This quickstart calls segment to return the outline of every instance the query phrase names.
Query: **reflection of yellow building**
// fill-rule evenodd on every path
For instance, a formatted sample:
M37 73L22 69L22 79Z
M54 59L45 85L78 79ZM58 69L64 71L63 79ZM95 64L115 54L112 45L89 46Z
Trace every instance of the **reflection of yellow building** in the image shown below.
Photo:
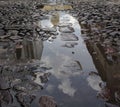
M51 19L51 23L55 26L57 26L59 22L59 13L56 12L52 14Z

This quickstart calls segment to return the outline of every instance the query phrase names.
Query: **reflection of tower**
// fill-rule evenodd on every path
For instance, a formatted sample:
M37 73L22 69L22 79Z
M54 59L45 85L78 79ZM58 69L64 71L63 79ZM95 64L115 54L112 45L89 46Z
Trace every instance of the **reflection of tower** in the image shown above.
M23 58L28 59L39 59L40 61L42 53L43 49L43 44L41 40L39 39L35 40L25 39L23 41Z
M55 26L57 26L59 22L59 14L56 12L52 14L51 19L51 23Z

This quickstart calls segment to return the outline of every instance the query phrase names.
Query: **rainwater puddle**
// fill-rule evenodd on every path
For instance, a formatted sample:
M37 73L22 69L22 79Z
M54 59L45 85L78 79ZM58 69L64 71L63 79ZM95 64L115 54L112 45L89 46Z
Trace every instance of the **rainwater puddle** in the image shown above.
M52 11L49 16L49 19L41 20L39 23L39 27L40 25L43 30L49 31L53 33L54 34L47 39L49 40L44 41L43 44L43 50L41 60L43 62L45 62L46 66L51 67L53 68L49 70L46 72L50 72L52 74L49 78L49 80L45 85L45 87L42 92L38 93L37 92L38 98L38 100L40 95L49 95L54 97L57 102L59 107L81 107L79 106L88 107L92 106L97 107L101 107L102 105L101 101L99 101L96 97L97 91L99 90L100 91L101 89L99 85L100 82L102 82L101 78L97 75L88 77L90 72L94 70L96 73L96 69L94 65L91 57L81 36L81 29L79 24L77 20L67 12L61 11ZM38 107L37 102L36 100L33 104L34 107ZM35 82L40 83L39 79Z
M48 18L43 18L39 21L38 21L37 25L40 28L36 30L39 35L35 37L25 36L30 34L31 34L31 30L27 29L30 32L24 31L26 29L18 30L14 30L14 27L10 29L9 28L10 32L17 34L16 36L12 36L7 38L3 36L0 42L0 73L1 71L0 80L1 81L0 88L0 95L2 95L0 101L2 101L1 105L3 106L8 105L5 107L22 107L20 106L27 107L40 107L40 97L45 95L54 97L54 98L57 103L58 107L104 107L103 100L107 100L109 96L109 91L105 88L106 84L102 80L100 76L98 75L97 70L94 64L96 60L97 65L98 63L96 57L92 57L91 54L96 55L95 51L90 52L90 46L87 42L85 43L82 37L81 32L81 28L76 18L71 15L68 9L71 9L71 6L63 5L46 5L44 7L44 11L48 11L44 15ZM99 96L104 98L101 100L98 98ZM9 104L5 104L7 98ZM116 92L116 96L120 93ZM101 59L102 61L101 55L99 55ZM110 69L107 70L112 72ZM116 78L118 78L117 75L116 73ZM98 49L95 47L96 51Z

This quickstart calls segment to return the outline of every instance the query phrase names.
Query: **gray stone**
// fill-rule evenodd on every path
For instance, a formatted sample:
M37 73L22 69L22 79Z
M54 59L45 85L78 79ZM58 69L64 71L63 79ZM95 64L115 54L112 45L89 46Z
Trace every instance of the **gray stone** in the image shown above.
M29 81L25 81L27 82L22 82L18 84L14 85L13 89L14 87L14 91L15 89L18 93L18 91L25 92L30 92L28 91L33 92L38 90L42 90L44 88L42 86L38 84L31 81L32 82Z
M48 79L51 74L52 73L45 73L41 76L40 77L41 83L45 83L48 82Z
M17 100L20 104L21 105L24 107L30 107L31 104L36 97L35 95L30 95L26 93L22 92L23 93L17 93L16 96Z
M75 34L67 33L63 33L59 36L61 36L61 40L64 41L78 41L79 39Z
M74 32L74 28L72 27L59 27L59 31L63 33L73 33Z
M49 96L41 96L39 100L39 103L41 107L57 107L57 103L55 101L53 97Z
M0 36L4 36L5 32L4 30L0 29Z
M19 36L10 36L12 37L8 37L13 40L18 40L22 38Z
M2 24L0 24L0 29L4 28L4 25Z
M5 102L6 106L4 107L9 107L6 105L13 103L13 97L10 92L9 90L0 90L0 102L1 100L0 105L3 105L2 101L3 102ZM3 107L5 106L0 106Z
M72 23L60 23L59 22L58 27L68 27L72 26Z
M6 81L6 79L2 76L0 76L0 90L5 90L10 88L9 83L10 82ZM3 72L4 72L4 71L3 70Z
M43 28L41 29L47 33L50 32L56 32L57 30L58 29L51 27L53 28Z
M67 42L69 43L65 43L65 44L61 46L69 48L75 48L73 47L79 44L75 42Z

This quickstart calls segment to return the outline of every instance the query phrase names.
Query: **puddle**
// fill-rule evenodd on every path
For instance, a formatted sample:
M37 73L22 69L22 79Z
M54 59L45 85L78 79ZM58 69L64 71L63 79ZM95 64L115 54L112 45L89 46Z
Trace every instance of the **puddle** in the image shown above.
M104 107L104 101L108 101L110 100L119 102L119 90L115 90L115 94L113 94L111 98L110 91L114 91L112 89L120 89L116 88L119 84L119 68L117 64L110 65L106 60L97 45L90 44L89 42L83 40L82 33L81 35L82 30L80 25L76 18L71 15L69 11L64 11L72 9L72 7L68 5L59 5L51 4L49 5L45 5L43 9L46 13L44 14L48 18L41 18L41 20L37 20L38 23L36 23L39 28L36 30L38 34L34 39L34 37L30 37L29 33L25 31L25 35L28 35L24 37L24 30L16 30L15 31L16 27L8 28L11 32L20 35L18 36L4 37L0 38L0 74L1 72L0 79L1 83L0 84L0 95L3 97L0 97L0 102L2 106L11 107L15 106L19 107L23 106L24 107L40 107L39 103L41 102L45 103L42 98L49 99L52 104L56 104L60 107ZM93 51L95 50L97 51L98 55ZM105 86L109 85L110 89ZM114 69L117 72L113 73ZM53 96L56 99L53 101ZM51 95L52 97L47 97ZM32 35L33 33L30 31Z
M71 107L75 106L76 107L80 106L89 107L89 105L93 106L102 105L102 103L96 99L96 92L92 90L92 86L94 90L94 83L92 84L92 80L89 81L91 81L90 85L86 78L91 71L96 71L96 69L94 65L91 57L81 36L81 29L79 24L77 20L67 12L55 11L57 12L54 12L50 13L49 20L43 20L39 22L39 26L43 27L41 28L43 29L47 29L52 32L53 31L49 29L56 29L57 35L50 36L47 40L43 42L44 48L42 54L41 61L46 62L47 66L51 66L52 68L53 69L47 71L52 73L49 80L45 87L45 89L41 92L37 94L40 95L38 94L46 95L50 95L54 97L60 107ZM35 101L32 106L37 107L38 107ZM97 80L99 81L95 83L98 85L97 83L102 81ZM69 27L73 29L70 31ZM63 27L62 31L59 29ZM54 17L54 20L51 19ZM87 102L88 104L85 103Z

